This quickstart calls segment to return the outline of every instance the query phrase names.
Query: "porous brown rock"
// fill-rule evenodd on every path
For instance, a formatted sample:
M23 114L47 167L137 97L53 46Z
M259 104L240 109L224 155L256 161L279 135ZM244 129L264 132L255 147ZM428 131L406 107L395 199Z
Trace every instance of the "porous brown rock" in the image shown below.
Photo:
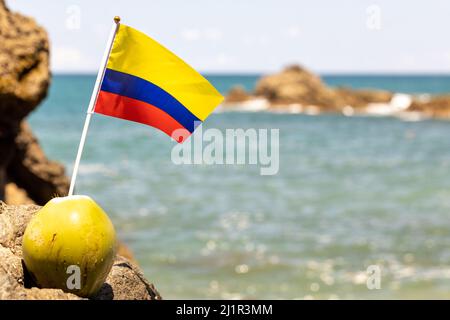
M21 285L11 277L1 273L0 269L0 300L80 300L81 298L75 295L68 293L66 293L59 289L46 289L30 288L26 288Z
M40 207L36 205L24 205L16 206L10 205L0 202L0 299L68 299L70 300L82 298L70 293L66 293L59 289L41 288L35 287L28 276L22 260L22 239L26 226L34 214L38 211ZM161 298L158 292L152 284L146 280L139 268L127 259L121 256L117 256L114 264L107 278L105 283L97 294L91 299L108 300L124 300L128 299L141 300L157 300Z
M46 95L50 81L49 62L49 42L46 32L42 27L38 26L34 20L17 13L11 12L6 6L4 0L0 0L0 113L2 116L2 122L16 125L38 105Z
M153 284L148 282L138 267L122 256L118 256L115 261L113 266L107 278L105 283L97 294L92 298L98 300L160 300L161 297Z
M30 129L25 122L24 118L46 97L51 78L49 67L49 42L46 31L33 20L18 13L11 12L7 7L4 0L0 0L0 164L0 199L10 202L6 195L7 183L13 183L9 189L8 196L14 203L20 199L30 199L39 204L43 204L56 195L63 195L67 194L69 183L62 166L47 159Z

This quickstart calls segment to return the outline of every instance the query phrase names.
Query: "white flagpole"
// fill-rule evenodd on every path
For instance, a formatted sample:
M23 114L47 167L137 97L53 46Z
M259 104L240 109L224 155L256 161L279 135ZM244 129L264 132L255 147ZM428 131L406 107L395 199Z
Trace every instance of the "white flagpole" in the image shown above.
M115 36L119 28L120 22L120 17L116 16L114 19L114 24L110 33L106 48L105 49L99 69L94 87L90 100L85 121L77 154L73 170L69 191L68 196L74 195L73 194L80 162L89 126L93 111L99 92L100 86L102 82L110 52L112 47Z

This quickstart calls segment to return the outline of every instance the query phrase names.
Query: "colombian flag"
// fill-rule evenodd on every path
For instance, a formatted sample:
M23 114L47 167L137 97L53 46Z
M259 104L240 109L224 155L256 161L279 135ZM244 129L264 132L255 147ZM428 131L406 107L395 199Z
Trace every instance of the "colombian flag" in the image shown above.
M206 79L170 51L143 33L131 27L121 24L115 36L100 89L93 112L149 125L161 130L179 142L183 142L208 116L224 99L219 93Z

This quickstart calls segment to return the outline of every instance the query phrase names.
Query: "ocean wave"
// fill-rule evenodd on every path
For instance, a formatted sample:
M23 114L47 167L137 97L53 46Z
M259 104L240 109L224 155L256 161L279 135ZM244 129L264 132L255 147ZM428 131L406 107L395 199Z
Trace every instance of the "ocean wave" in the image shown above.
M255 98L250 100L233 104L227 104L227 107L221 106L217 109L217 112L224 112L228 111L241 112L251 112L264 111L270 108L270 104L267 99L263 98Z

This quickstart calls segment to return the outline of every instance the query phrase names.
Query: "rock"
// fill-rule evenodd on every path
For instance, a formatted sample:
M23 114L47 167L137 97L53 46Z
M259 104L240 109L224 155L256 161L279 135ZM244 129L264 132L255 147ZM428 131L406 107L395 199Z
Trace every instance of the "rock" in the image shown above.
M386 91L372 90L355 90L347 88L333 88L329 87L316 75L300 66L294 65L286 68L280 72L275 74L262 77L257 83L253 95L249 95L240 89L235 89L231 90L226 99L224 104L231 103L244 102L262 98L267 100L270 104L270 108L291 110L293 105L306 112L309 110L311 114L317 114L321 112L342 112L346 107L359 108L363 108L372 103L388 103L394 94Z
M342 104L356 108L362 108L366 107L369 103L389 103L394 95L391 92L379 90L355 90L348 88L336 88L335 92L339 97L342 106Z
M16 282L20 285L24 286L24 282L22 265L22 261L20 257L16 255L8 248L0 246L0 269L3 274L5 274Z
M42 289L35 287L28 276L21 258L22 252L21 246L22 238L24 232L27 224L40 207L35 205L27 205L13 206L0 202L0 299L82 299L78 296L55 289ZM129 299L144 300L161 299L160 295L153 285L145 279L142 273L137 266L122 256L117 256L114 264L107 278L105 283L100 290L92 299L104 300L121 299Z
M117 255L119 255L129 260L135 264L137 264L137 262L132 252L124 243L119 241L117 251Z
M0 47L0 113L2 116L2 122L7 124L16 125L38 105L47 94L47 90L50 82L49 61L49 43L47 35L44 29L36 24L34 20L12 12L6 6L4 0L0 0Z
M118 255L110 273L107 278L105 283L97 295L93 297L93 299L100 300L109 300L113 299L120 300L157 300L162 299L153 284L149 283L144 277L142 273L138 268L123 257L119 256Z
M450 119L450 95L441 95L443 96L429 97L425 98L427 99L422 99L418 98L414 100L409 109L411 111L421 112L426 115L436 118L441 118Z
M10 182L6 184L5 190L5 194L4 198L6 203L14 205L27 204L34 204L34 201L30 198L25 190L19 187L14 182Z
M7 205L4 203L0 202L0 245L11 250L15 255L21 256L22 238L25 228L32 216L40 207L35 205L13 206Z
M30 288L26 288L21 285L11 277L5 274L2 274L0 269L0 300L80 300L81 298L72 294L63 292L62 290L56 289L46 289Z
M230 103L243 102L249 100L251 97L251 95L245 91L245 89L241 86L235 86L230 90L226 96L225 104L226 103Z
M273 104L292 104L297 103L305 106L310 105L318 106L326 108L331 108L336 105L338 98L334 91L325 86L319 77L299 66L294 66L288 67L279 73L262 77L256 85L254 94L257 96L263 97Z
M43 204L56 195L65 195L68 190L68 180L61 165L47 159L24 119L46 96L50 82L49 59L49 41L45 30L32 19L10 11L6 6L4 0L0 0L0 143L0 200L5 200L6 196L5 191L8 181L14 183L18 188L10 188L8 197L17 201L23 198L26 202L30 199L39 204ZM19 195L14 194L17 190Z
M38 204L43 205L55 196L65 196L68 192L69 182L65 174L64 166L56 162L48 160L40 146L36 138L31 131L30 127L23 121L19 132L15 139L15 144L16 148L15 153L7 169L7 178L15 182L18 186L27 191L28 196Z

